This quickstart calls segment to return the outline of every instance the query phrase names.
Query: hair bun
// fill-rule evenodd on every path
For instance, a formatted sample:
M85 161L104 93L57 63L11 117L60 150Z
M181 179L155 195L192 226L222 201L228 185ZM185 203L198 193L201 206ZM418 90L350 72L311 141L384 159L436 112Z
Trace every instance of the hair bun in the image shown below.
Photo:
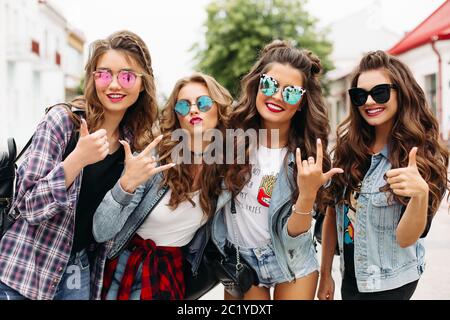
M322 67L320 59L314 54L310 51L309 52L308 50L307 55L311 63L311 73L315 74L319 74L322 70Z
M276 49L286 48L290 48L293 46L287 41L285 41L277 39L275 40L274 40L265 46L262 51L261 54L264 55L269 52Z

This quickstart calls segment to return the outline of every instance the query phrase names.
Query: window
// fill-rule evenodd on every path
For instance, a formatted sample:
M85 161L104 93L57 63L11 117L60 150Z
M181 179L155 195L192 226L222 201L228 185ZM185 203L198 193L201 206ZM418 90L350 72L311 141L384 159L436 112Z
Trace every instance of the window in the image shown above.
M425 77L425 88L427 100L429 104L434 115L437 116L437 97L436 74L431 74L426 76Z
M31 51L37 55L39 56L40 54L40 49L39 42L35 41L37 40L32 40L31 43Z
M58 52L56 52L55 55L55 63L59 66L61 66L61 54Z

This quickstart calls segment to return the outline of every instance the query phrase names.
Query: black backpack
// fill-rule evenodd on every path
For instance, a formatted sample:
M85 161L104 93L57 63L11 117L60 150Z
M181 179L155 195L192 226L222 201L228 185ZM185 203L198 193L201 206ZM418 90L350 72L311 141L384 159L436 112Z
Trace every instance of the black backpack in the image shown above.
M18 156L16 156L17 152L15 140L13 138L9 138L7 142L8 144L8 152L0 152L0 240L6 232L15 221L16 219L10 213L13 200L15 179L17 167L16 163L22 156L31 144L34 134L21 151ZM63 160L75 149L78 139L79 133L77 132L78 124L75 125L75 130L72 134L69 142L63 155L62 160ZM76 107L68 103L62 103L46 108L45 113L47 114L53 107L60 106L64 106L78 117L84 116L84 110Z

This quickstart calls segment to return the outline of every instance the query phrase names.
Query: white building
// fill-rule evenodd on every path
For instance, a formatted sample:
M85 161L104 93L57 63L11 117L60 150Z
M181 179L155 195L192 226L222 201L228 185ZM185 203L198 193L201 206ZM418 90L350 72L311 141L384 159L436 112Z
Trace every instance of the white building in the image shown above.
M387 50L400 39L399 35L385 27L382 23L382 10L380 2L376 1L373 4L361 10L339 20L330 25L330 36L328 37L333 43L333 50L331 58L336 68L327 74L327 77L330 81L330 91L327 99L329 106L329 114L332 138L334 138L338 124L342 122L347 115L348 111L349 103L347 92L350 85L349 75L360 59L366 52L379 49L383 50Z
M70 73L77 74L72 68L81 68L79 75L82 73L82 49L79 55L77 65L72 64L75 54L70 54L68 47L71 32L67 25L67 21L58 10L47 1L41 0L0 0L0 64L0 125L0 148L4 147L7 138L11 136L15 138L18 145L22 146L32 134L43 115L45 107L66 100L66 83L64 65L70 66ZM78 37L80 41L84 42L83 37ZM68 60L66 65L66 55Z
M450 140L450 0L445 2L426 19L410 32L388 51L395 55L409 66L419 84L424 90L427 96L428 101L433 112L438 119L442 138L446 140Z
M85 38L82 32L70 26L66 27L67 37L67 44L64 49L63 57L62 63L64 72L65 80L65 90L66 100L69 100L78 94L77 91L81 81L84 75L84 58L83 54L84 50Z

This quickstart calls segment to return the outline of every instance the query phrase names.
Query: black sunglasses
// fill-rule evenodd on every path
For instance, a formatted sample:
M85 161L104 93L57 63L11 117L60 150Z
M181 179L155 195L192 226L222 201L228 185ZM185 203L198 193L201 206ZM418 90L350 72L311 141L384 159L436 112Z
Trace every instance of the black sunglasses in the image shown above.
M369 91L367 91L361 88L356 87L348 90L351 101L354 106L359 107L364 105L367 101L369 94L375 102L380 104L388 102L390 98L391 89L397 89L397 86L394 84L380 84L375 86Z

